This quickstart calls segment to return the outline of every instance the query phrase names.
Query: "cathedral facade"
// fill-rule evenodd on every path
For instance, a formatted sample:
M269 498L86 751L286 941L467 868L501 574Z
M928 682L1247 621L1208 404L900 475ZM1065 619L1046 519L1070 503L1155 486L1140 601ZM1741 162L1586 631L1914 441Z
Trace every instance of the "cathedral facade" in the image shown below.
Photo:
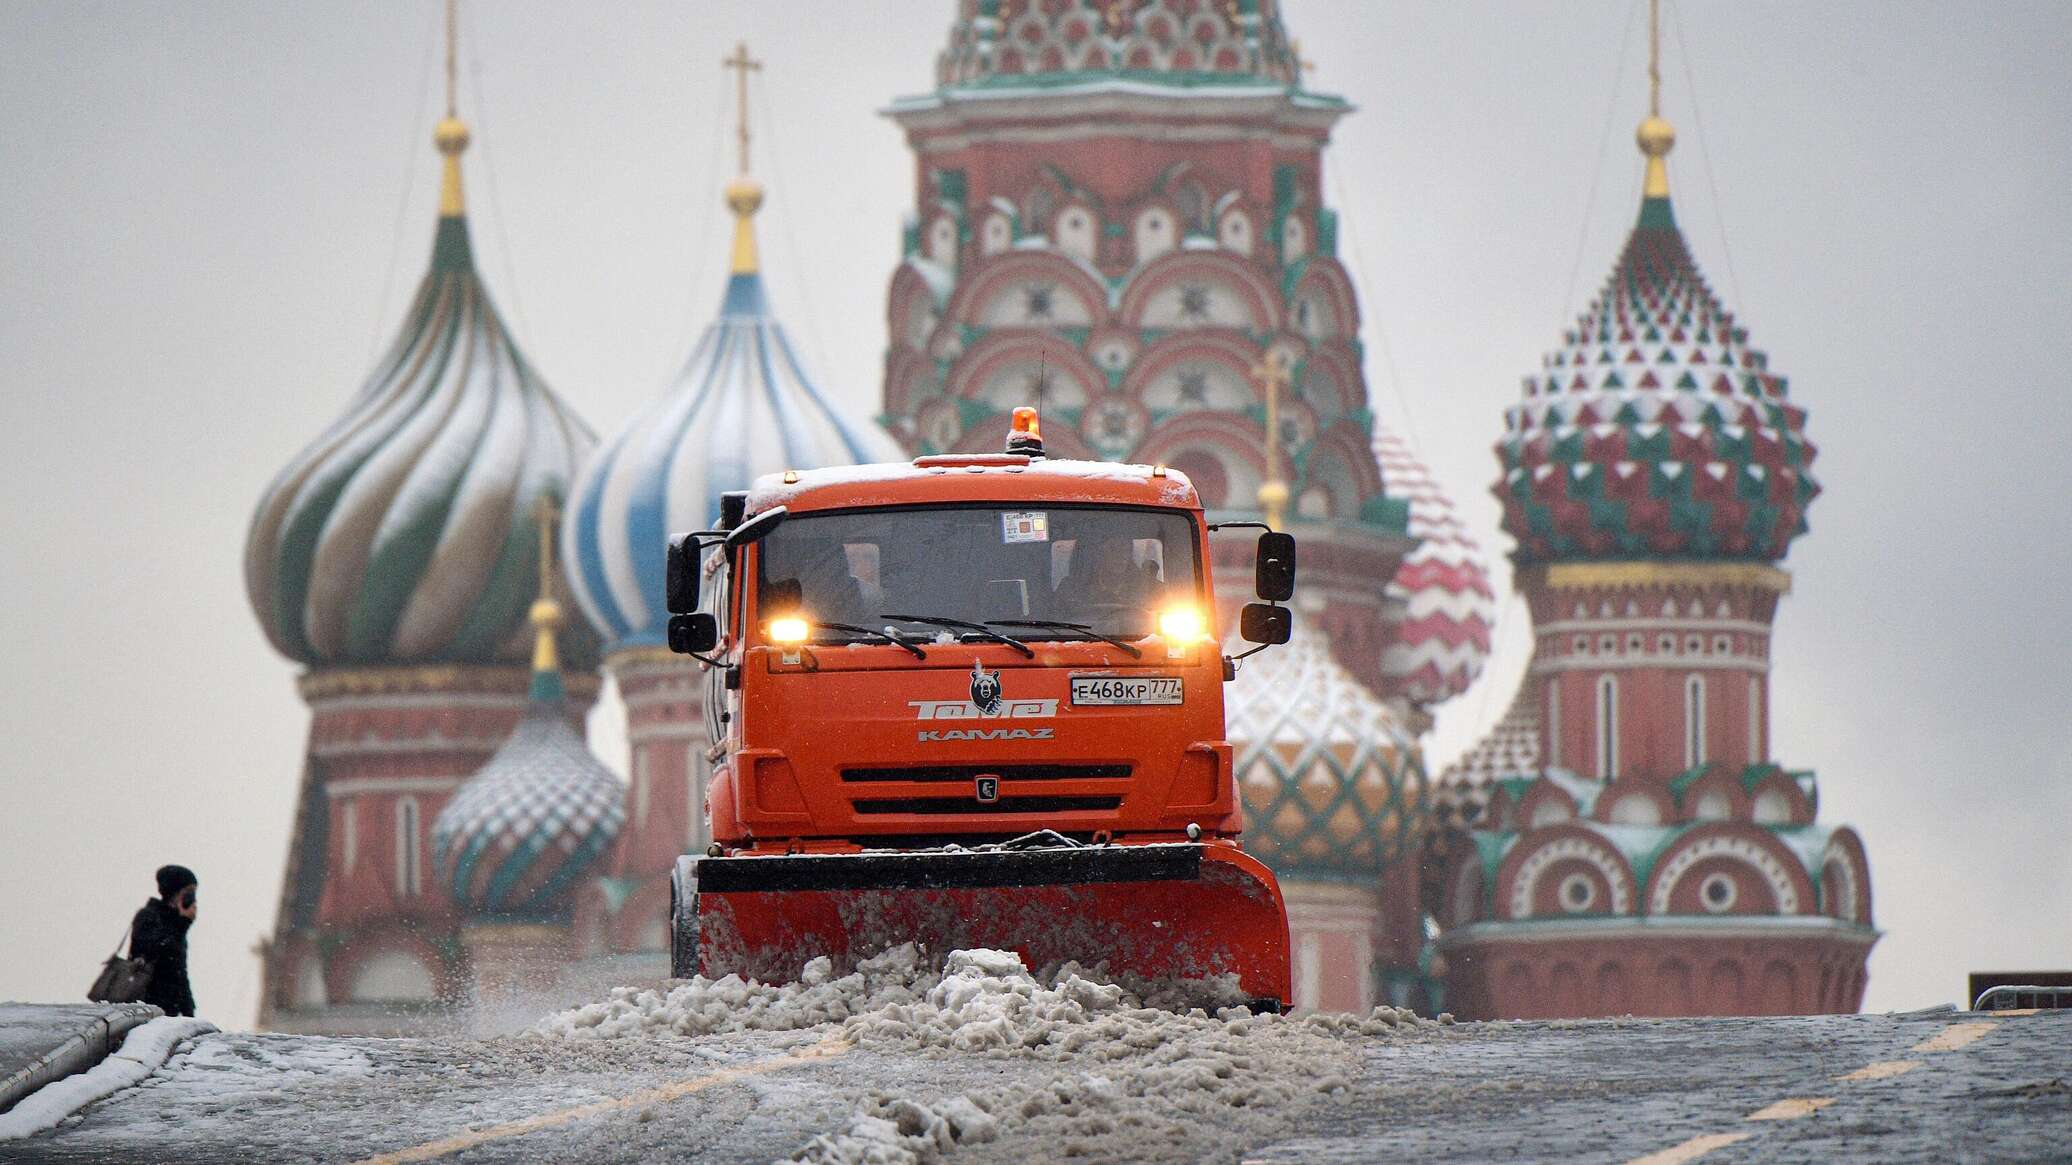
M1189 475L1215 521L1264 521L1298 536L1304 574L1292 644L1244 663L1227 695L1247 846L1277 871L1289 906L1298 1006L1353 1009L1384 1002L1484 1016L1847 1010L1859 1002L1871 930L1869 872L1854 832L1817 824L1817 784L1769 761L1768 634L1789 577L1778 566L1815 492L1801 411L1697 273L1667 200L1667 125L1641 133L1652 164L1640 221L1605 291L1507 414L1499 498L1537 640L1526 681L1501 725L1444 774L1429 777L1419 742L1434 706L1467 690L1489 656L1496 601L1477 541L1408 442L1378 418L1366 387L1358 295L1337 256L1338 216L1321 194L1331 131L1351 107L1314 89L1274 0L957 0L931 89L889 107L914 157L914 198L889 280L880 418L849 416L808 369L777 318L758 255L745 115L738 174L723 193L735 230L718 313L653 403L600 440L528 365L475 270L460 179L468 131L450 106L434 137L445 169L432 261L395 342L341 417L286 468L260 501L247 547L247 591L272 644L299 665L313 720L280 910L265 956L262 1027L375 1034L496 1027L528 1008L667 973L669 865L704 846L710 752L698 665L663 648L662 545L669 533L710 526L720 495L770 471L996 448L1015 406L1038 405L1053 456L1166 464ZM606 771L580 737L603 673L625 707L629 772ZM1250 586L1251 538L1229 534L1212 543L1226 627ZM745 46L728 60L747 99Z

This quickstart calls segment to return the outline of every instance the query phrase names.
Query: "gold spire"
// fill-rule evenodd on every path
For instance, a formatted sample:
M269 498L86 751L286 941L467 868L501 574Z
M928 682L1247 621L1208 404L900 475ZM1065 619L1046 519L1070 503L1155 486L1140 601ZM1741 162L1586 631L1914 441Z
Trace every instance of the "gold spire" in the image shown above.
M1643 194L1648 199L1667 198L1669 194L1665 158L1675 144L1675 132L1671 124L1660 116L1659 17L1659 0L1649 0L1649 113L1636 130L1636 140L1641 151L1647 157Z
M559 515L557 499L551 494L543 494L536 507L539 548L539 593L529 612L529 620L535 629L535 644L532 667L535 674L559 672L556 633L563 620L562 606L554 597L556 582L554 547Z
M446 109L444 118L435 127L435 146L444 157L439 210L441 217L458 217L464 214L459 155L469 145L470 135L468 125L458 118L456 106L457 75L456 62L457 20L457 0L446 0L446 52L445 57Z
M1269 526L1278 529L1284 524L1286 506L1292 494L1289 485L1280 475L1279 455L1280 433L1278 418L1279 394L1292 378L1285 353L1277 349L1268 352L1251 370L1264 392L1266 404L1266 431L1265 435L1266 479L1262 482L1257 495Z
M727 204L735 216L731 269L732 274L752 274L759 270L758 252L751 220L763 201L763 188L749 174L750 135L748 109L748 78L750 72L761 70L762 62L750 58L745 42L739 42L734 53L723 60L723 67L737 70L737 140L739 165L737 177L726 186L725 195Z

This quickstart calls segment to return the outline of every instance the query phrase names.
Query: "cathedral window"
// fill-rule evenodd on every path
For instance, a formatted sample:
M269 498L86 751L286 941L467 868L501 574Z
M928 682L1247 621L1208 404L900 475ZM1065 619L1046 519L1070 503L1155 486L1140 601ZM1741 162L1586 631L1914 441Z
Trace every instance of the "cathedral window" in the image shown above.
M1765 759L1762 737L1762 680L1758 677L1750 677L1747 706L1748 758L1750 763L1759 763Z
M357 863L358 839L356 807L352 798L346 797L337 802L341 823L341 857L342 873L348 877L353 874Z
M1609 782L1616 779L1618 772L1618 677L1608 674L1599 676L1597 687L1597 773L1598 779Z
M1689 770L1707 762L1706 720L1706 680L1702 675L1692 674L1685 678L1685 767Z
M396 888L402 896L413 897L422 893L423 857L421 843L421 810L416 797L404 796L395 805L395 828Z

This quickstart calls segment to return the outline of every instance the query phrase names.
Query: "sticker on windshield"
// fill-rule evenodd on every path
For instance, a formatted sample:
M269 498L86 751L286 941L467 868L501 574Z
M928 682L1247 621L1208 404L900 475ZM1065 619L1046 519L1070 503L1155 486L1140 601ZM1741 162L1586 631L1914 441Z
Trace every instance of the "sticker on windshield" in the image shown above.
M1039 542L1049 542L1047 512L1002 512L1002 532L1003 542L1009 544Z

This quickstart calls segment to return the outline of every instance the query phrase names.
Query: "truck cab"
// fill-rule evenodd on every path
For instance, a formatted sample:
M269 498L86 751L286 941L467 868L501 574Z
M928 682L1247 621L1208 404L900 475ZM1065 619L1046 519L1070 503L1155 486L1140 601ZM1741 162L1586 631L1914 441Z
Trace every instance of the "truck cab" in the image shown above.
M855 863L741 866L741 861L777 857L1145 849L1122 864L1214 847L1247 867L1224 722L1223 683L1231 672L1215 630L1206 523L1198 497L1185 476L1160 466L1048 460L1026 439L1017 452L923 457L911 463L794 471L765 477L723 506L723 529L680 539L670 548L672 609L672 646L705 660L712 771L707 797L712 849L684 863L679 893L709 898L729 868L766 881L783 870L832 869L853 880ZM1261 591L1278 600L1292 584L1292 539L1269 532L1262 541ZM1287 639L1287 610L1262 602L1245 609L1246 630L1266 644ZM691 943L711 963L710 919Z

